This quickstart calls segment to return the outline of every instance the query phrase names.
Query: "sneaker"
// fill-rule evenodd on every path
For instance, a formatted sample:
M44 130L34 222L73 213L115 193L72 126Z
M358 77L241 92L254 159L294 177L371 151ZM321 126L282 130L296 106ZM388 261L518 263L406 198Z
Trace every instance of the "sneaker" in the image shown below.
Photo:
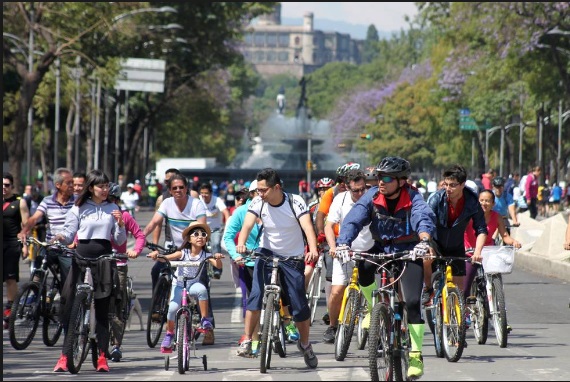
M241 343L247 339L246 335L242 335L239 340L238 342L238 346L242 344Z
M252 341L250 340L244 340L240 345L237 351L237 356L244 357L250 357L253 355L252 352Z
M291 342L297 341L299 338L299 334L298 330L293 322L290 322L286 327L286 333L288 337L288 340Z
M172 347L172 342L174 335L174 333L167 332L161 344L161 349L171 349Z
M329 314L328 312L323 315L322 319L325 325L330 325L330 319Z
M109 368L107 363L107 359L105 353L106 352L101 351L99 356L97 362L96 372L109 372Z
M197 330L203 333L213 330L213 326L210 321L202 317L200 325L198 326Z
M328 343L334 343L335 337L336 337L337 327L334 327L328 326L323 336L323 342Z
M120 361L122 357L122 353L119 346L115 346L112 350L110 356L111 360L114 362L120 362Z
M409 352L409 362L407 376L409 378L418 378L422 376L424 372L423 358L421 352Z
M252 355L253 357L257 357L259 352L259 341L252 341Z
M467 329L471 326L472 321L471 320L470 313L466 313L465 320L465 325Z
M301 341L298 341L297 346L300 352L303 353L305 364L310 368L316 368L318 365L318 360L312 349L312 345L310 344L305 348L301 345Z
M215 267L213 267L213 278L216 279L221 279L222 269Z
M205 331L204 334L204 338L202 342L202 345L205 346L210 345L214 345L215 339L214 332L212 328L211 330Z
M67 357L64 355L62 353L53 371L56 372L66 372L68 371L67 362Z
M6 308L5 310L4 308L3 315L3 319L6 321L8 321L11 314L11 308Z
M371 316L371 312L368 312L365 316L363 320L363 321L362 325L364 329L369 329L370 325Z
M422 292L422 303L425 307L426 306L432 305L432 302L431 302L434 295L434 293L433 288L428 288L430 289L424 288Z

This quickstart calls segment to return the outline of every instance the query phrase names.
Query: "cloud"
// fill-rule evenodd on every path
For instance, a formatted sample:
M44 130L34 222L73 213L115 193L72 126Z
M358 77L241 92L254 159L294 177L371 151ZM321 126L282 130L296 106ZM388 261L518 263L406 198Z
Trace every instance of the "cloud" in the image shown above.
M405 2L401 3L389 2L281 2L282 9L281 13L283 17L293 17L297 18L302 17L305 12L313 12L315 19L319 18L326 19L343 21L348 23L369 25L373 23L378 30L387 31L397 31L410 28L404 18L406 15L412 18L418 13L417 8L413 2Z

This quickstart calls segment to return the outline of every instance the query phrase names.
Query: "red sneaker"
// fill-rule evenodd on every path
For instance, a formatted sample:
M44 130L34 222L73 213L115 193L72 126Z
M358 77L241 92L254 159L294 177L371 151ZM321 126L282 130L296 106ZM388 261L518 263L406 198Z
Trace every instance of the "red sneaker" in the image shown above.
M99 372L109 372L109 368L107 363L107 359L105 354L104 352L100 352L99 358L98 358L96 371Z
M241 343L245 340L247 340L247 336L246 335L242 335L239 341L238 342L238 346L242 344Z
M67 357L63 354L62 353L53 371L56 372L66 372L68 371L67 362Z

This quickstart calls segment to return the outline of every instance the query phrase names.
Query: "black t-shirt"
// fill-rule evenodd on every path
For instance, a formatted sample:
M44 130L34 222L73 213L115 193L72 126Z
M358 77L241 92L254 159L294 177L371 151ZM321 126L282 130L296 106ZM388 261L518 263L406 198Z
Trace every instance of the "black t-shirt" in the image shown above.
M17 240L17 236L21 229L22 218L20 208L20 203L21 197L17 195L13 195L13 196L9 198L4 200L3 205L3 240L11 240L9 241Z

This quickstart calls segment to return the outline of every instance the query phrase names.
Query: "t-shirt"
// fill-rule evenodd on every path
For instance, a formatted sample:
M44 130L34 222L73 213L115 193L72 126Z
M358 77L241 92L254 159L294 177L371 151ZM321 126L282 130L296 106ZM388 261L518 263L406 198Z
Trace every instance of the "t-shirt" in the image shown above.
M188 202L184 210L180 211L176 203L176 199L172 197L163 200L157 212L161 214L168 223L172 236L172 240L177 247L181 246L183 242L182 233L185 228L192 222L203 216L206 216L206 208L203 202L200 200L187 195Z
M72 196L64 206L57 201L57 193L51 196L44 197L36 210L42 212L48 223L46 235L46 241L50 242L52 238L62 230L65 222L67 212L75 205L75 198Z
M216 196L212 196L209 203L206 203L200 195L200 199L206 207L207 213L206 211L207 222L209 226L212 231L217 230L221 228L223 224L223 215L222 211L226 210L227 207L222 199Z
M188 277L196 277L193 279L187 281L187 286L188 288L192 285L199 282L205 278L207 273L207 266L203 266L201 274L197 276L199 267L190 266L186 267L177 267L177 273L176 286L184 287L183 276ZM202 250L200 254L196 256L192 255L190 248L183 248L182 251L182 256L180 261L196 261L196 262L213 257L213 255Z
M292 211L288 199L288 195L284 193L284 197L281 204L273 206L268 203L263 201L260 196L256 196L249 205L248 213L252 213L257 217L261 218L263 225L263 231L260 240L259 247L270 250L277 254L288 257L297 256L304 254L304 247L303 234L298 219L305 214L310 213L304 200L300 195L292 194L293 198L292 203L294 211Z
M346 191L338 194L333 200L327 218L327 222L334 222L337 227L340 227L344 218L352 208L355 203L350 195L350 191ZM370 224L362 228L362 229L351 245L351 249L358 251L365 251L370 249L375 244L371 233L370 232ZM338 238L338 231L334 233Z

